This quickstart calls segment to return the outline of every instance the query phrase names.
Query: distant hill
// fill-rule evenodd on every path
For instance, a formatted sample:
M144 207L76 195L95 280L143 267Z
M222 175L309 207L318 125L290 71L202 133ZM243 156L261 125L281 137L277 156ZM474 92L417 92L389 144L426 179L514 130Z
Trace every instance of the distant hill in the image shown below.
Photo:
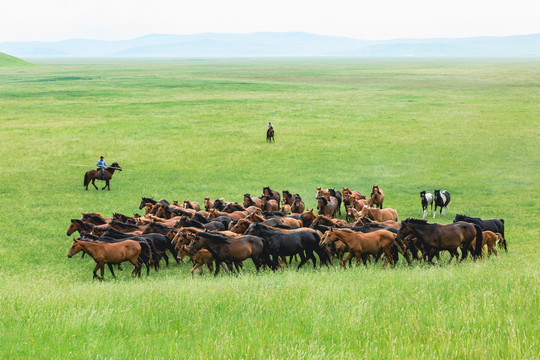
M153 34L129 40L107 41L75 39L53 42L10 42L0 43L0 50L14 55L28 58L35 57L233 57L316 56L367 57L535 57L540 57L540 34L522 35L499 37L484 37L441 39L401 39L381 41L372 41L334 36L327 36L296 32L284 33L261 32L249 34L210 33L190 35L167 35Z
M0 52L0 66L27 66L32 65L32 64L16 57Z

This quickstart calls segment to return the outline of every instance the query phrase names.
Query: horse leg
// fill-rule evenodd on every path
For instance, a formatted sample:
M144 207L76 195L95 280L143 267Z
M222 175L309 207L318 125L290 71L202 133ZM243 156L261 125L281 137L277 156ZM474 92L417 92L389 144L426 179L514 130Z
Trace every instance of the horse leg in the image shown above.
M314 255L312 250L308 251L310 252L306 251L307 255L307 257L313 261L314 270L316 267L316 259Z
M98 278L99 278L97 274L97 270L99 269L100 265L99 263L96 263L96 265L93 271L93 279Z
M202 265L199 263L195 263L195 264L191 270L190 272L192 276L192 279L194 275L194 271ZM202 268L199 269L200 275L204 274L202 272Z
M346 266L347 261L350 261L354 256L355 255L351 252L349 252L347 256L343 259L340 265L346 270L347 269ZM351 267L351 263L349 263L349 267Z
M94 189L98 190L98 188L95 184L95 179L92 179L92 185L96 188Z
M216 264L216 269L214 275L216 277L220 270L220 267L222 262L217 260L215 260Z
M427 207L423 209L423 219L425 219L427 215Z
M435 209L433 213L433 219L435 219L436 215L437 208L437 204L435 204Z
M114 279L115 278L116 278L115 274L114 273L112 264L108 263L107 264L109 269Z
M298 271L302 265L303 266L307 261L307 259L305 255L303 250L299 252L299 255L301 259L301 261L297 268Z

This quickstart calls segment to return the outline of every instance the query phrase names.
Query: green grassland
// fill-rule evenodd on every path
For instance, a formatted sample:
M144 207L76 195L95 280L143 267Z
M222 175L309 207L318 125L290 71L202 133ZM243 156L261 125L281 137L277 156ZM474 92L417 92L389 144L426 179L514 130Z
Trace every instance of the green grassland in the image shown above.
M19 58L0 52L0 67L4 67L23 66L28 66L32 65L32 64Z
M0 67L1 172L0 177L0 358L322 358L531 358L539 358L539 268L540 60L412 60L306 59L197 60L117 60L39 61L35 67ZM447 189L453 196L447 215L435 221L449 224L457 212L484 218L505 218L509 252L483 261L433 265L399 263L393 270L379 264L342 271L339 267L290 269L256 274L251 263L240 276L190 276L188 265L173 265L147 278L131 279L131 264L113 280L107 271L104 282L92 281L93 260L65 257L72 241L65 234L71 218L79 218L82 211L135 213L141 196L202 202L204 196L241 202L244 192L259 196L263 186L300 193L310 208L315 206L315 187L350 187L366 193L376 183L386 192L385 206L396 208L401 219L421 216L419 190ZM114 175L110 191L83 190L84 168L67 164L94 164L102 153L107 161L142 173L124 171ZM264 137L268 120L275 124L276 144L267 144Z

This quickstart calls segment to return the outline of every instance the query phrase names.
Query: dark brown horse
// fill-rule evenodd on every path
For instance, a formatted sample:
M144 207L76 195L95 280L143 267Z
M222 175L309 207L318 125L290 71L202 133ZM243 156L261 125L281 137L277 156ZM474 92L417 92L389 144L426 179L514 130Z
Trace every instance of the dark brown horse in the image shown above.
M279 204L281 203L281 197L278 191L272 190L271 191L270 187L264 187L263 190L263 196L268 196L273 199Z
M261 198L256 198L258 197L252 198L249 193L245 193L247 194L244 194L244 200L243 204L245 208L248 208L250 206L255 206L261 208L262 208L262 203Z
M293 204L291 206L291 212L297 214L301 214L303 213L305 209L305 205L300 196L297 196L294 200Z
M396 237L397 242L412 234L417 238L417 243L421 244L428 254L428 263L433 264L433 257L437 255L441 250L446 250L450 252L453 257L458 255L457 248L461 247L462 254L461 261L467 257L469 248L474 248L473 257L481 255L483 240L482 232L481 228L477 225L460 221L452 224L444 225L428 223L424 220L412 219L409 218L401 222L403 223ZM472 243L476 241L474 245Z
M274 136L274 132L273 128L269 128L267 131L266 137L266 141L269 142L275 142Z
M317 197L318 203L317 207L319 215L324 215L333 218L337 212L338 210L338 200L334 197L330 197L330 200L327 200L327 198L323 196L322 196L318 198Z
M195 239L189 248L189 254L194 255L200 250L204 248L208 250L212 255L216 263L215 277L219 272L221 263L226 262L232 270L232 263L240 263L246 259L251 258L256 267L257 272L263 263L262 259L264 246L263 239L256 236L244 236L236 238L229 238L223 235L200 232L196 234Z
M115 171L115 170L122 171L122 169L118 163L114 162L110 167L106 168L104 172L105 174L105 179L101 179L100 175L101 171L93 169L85 173L84 180L84 185L87 191L90 181L97 191L98 189L95 184L95 180L102 180L106 181L106 185L102 189L108 188L110 191L110 181Z

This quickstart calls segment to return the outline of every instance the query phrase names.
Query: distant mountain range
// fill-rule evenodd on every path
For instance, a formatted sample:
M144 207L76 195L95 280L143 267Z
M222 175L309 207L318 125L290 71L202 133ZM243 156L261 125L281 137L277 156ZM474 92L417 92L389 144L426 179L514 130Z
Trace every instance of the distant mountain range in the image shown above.
M191 35L167 35L153 34L129 40L111 41L76 39L52 42L37 41L31 42L8 42L0 43L0 51L22 58L47 57L97 57L101 58L134 57L270 57L290 56L294 57L317 56L358 57L534 57L540 57L540 34L493 37L413 39L400 39L380 41L370 41L343 37L291 32L285 33L261 32L248 34L210 33Z

